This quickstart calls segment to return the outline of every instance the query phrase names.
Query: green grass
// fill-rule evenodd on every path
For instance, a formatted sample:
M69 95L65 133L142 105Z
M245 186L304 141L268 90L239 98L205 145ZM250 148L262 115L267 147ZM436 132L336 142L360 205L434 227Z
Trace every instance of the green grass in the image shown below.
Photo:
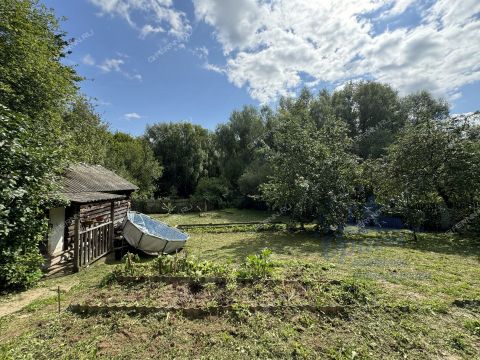
M54 297L35 302L20 312L0 319L0 359L94 358L99 357L124 359L139 358L227 358L232 359L261 358L390 359L480 359L479 306L459 307L451 304L456 300L480 300L480 239L432 233L421 234L418 242L412 242L410 233L402 231L370 231L364 234L350 234L338 239L318 236L313 233L263 232L244 231L240 232L210 233L200 231L191 233L186 252L201 259L222 263L241 263L247 254L255 253L268 246L276 265L274 276L309 280L313 287L308 296L319 304L326 305L333 303L350 304L346 313L340 316L325 316L310 312L249 313L240 305L235 313L192 320L178 314L154 314L146 316L131 316L121 313L81 317L65 310L58 316ZM120 302L124 299L137 299L141 303L147 294L153 302L173 300L156 284L123 287L116 285L100 286L101 279L114 268L109 260L71 277L79 283L62 296L62 307L86 299ZM194 214L161 216L169 224L221 222L261 221L271 215L263 212L229 210L207 213L204 218ZM264 292L254 288L232 291L240 297L248 296L255 300ZM208 304L220 300L211 288L202 300ZM289 288L273 289L279 298L288 296ZM190 294L178 287L177 292L188 301ZM51 280L43 286L53 286L55 281Z
M196 212L181 214L153 214L151 216L170 225L175 226L181 224L216 224L240 222L263 221L279 221L286 220L286 218L278 215L278 213L265 211L253 210L226 209L222 210L212 211L201 213Z

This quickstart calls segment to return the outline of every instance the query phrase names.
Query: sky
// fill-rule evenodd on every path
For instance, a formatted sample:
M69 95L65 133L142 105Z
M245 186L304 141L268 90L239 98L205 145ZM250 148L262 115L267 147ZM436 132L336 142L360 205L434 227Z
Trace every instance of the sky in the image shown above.
M73 66L85 79L81 84L82 92L95 99L97 110L113 129L140 136L148 123L189 121L213 130L217 124L226 122L231 112L245 105L275 105L280 97L297 94L303 86L315 92L324 88L333 91L349 81L374 80L391 84L402 95L425 89L450 101L452 114L480 110L480 1L476 0L162 0L41 0L43 4L53 9L58 17L65 17L60 26L73 40L69 48L71 53L64 62Z

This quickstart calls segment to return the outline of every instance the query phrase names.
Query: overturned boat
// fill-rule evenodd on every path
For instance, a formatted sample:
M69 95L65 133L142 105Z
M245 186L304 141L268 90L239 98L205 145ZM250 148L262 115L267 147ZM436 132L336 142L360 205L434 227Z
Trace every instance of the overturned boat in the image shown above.
M188 239L188 235L159 221L153 219L147 215L133 211L129 211L123 223L123 235L129 244L138 249L150 255L167 254L175 253L183 248Z

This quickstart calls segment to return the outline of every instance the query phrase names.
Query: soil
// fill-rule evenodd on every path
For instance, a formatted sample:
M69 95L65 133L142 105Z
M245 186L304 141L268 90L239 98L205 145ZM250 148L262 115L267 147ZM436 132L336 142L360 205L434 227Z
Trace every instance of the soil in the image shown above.
M34 301L47 298L52 296L56 294L59 286L62 292L68 292L72 287L78 283L78 280L64 279L60 278L57 282L53 283L48 287L43 287L35 288L13 295L9 296L9 298L4 301L0 302L0 317L6 316L21 310L30 304Z

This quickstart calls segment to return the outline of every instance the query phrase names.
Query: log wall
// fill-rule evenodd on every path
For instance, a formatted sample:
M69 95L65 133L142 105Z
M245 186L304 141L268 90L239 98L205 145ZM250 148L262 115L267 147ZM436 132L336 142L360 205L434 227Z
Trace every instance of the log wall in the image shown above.
M110 208L111 204L110 200L105 202L95 203L80 205L75 205L67 208L66 215L66 219L65 250L69 248L73 248L74 238L74 218L76 214L79 214L81 230L85 230L87 226L81 225L87 220L96 220L100 223L103 222L110 221ZM115 201L114 204L114 213L115 227L118 228L121 224L129 208L130 200L126 199L125 200Z

